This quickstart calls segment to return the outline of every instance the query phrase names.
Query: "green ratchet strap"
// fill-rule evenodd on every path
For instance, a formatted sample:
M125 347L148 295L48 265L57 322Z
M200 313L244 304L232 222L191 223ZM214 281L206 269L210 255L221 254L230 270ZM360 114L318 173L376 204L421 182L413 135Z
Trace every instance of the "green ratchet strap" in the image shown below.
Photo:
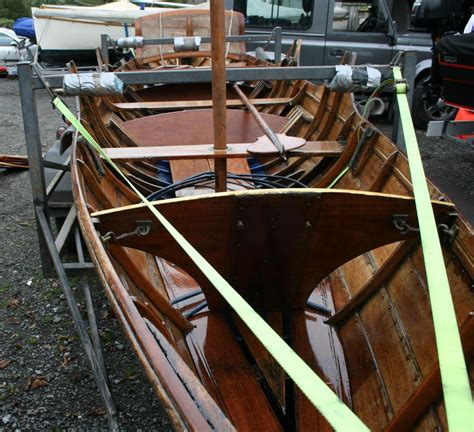
M349 166L346 166L339 174L327 187L327 189L332 189L339 181L349 170L350 169Z
M416 136L406 95L406 83L400 83L402 76L400 67L393 67L393 73L395 80L399 82L396 86L397 98L406 145L419 225L434 325L448 424L450 432L474 430L473 414L474 412L468 375L460 338L456 317L437 229Z
M369 430L363 423L338 397L325 383L257 313L230 285L204 258L134 186L102 149L99 145L62 101L56 97L53 103L64 116L81 134L123 179L145 204L157 219L206 276L213 285L275 359L312 403L336 431L365 431Z

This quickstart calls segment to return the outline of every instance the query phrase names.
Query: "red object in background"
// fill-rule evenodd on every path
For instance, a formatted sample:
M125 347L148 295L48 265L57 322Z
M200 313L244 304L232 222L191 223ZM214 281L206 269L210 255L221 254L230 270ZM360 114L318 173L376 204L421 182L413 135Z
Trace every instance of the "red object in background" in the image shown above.
M474 112L464 109L459 109L457 114L455 118L456 121L473 121L474 123ZM457 138L463 139L467 139L474 138L474 135L458 135Z
M5 75L9 74L8 73L8 70L6 66L4 66L0 65L0 76Z

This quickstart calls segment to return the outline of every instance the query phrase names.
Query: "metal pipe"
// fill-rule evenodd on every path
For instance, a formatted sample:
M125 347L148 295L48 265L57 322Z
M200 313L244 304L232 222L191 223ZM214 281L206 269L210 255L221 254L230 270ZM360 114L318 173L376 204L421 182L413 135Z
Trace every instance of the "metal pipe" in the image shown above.
M246 96L241 90L237 84L234 84L233 88L234 88L239 96L243 103L252 115L261 129L270 140L275 147L278 151L283 159L287 160L285 153L285 149L283 145L277 136L270 127L259 112Z
M227 80L231 82L246 81L262 81L297 80L304 79L321 82L331 80L334 76L336 72L334 66L315 66L281 67L253 67L229 68L226 73ZM212 78L210 69L206 69L194 68L196 69L166 70L148 70L120 72L114 73L125 85L138 84L158 84L192 82L211 82ZM43 77L51 88L62 88L64 76L64 73L43 71ZM390 66L385 65L381 66L374 65L373 67L381 71L383 79L388 78L391 72ZM34 77L33 82L34 88L45 88L38 77ZM353 70L363 70L367 67L359 66L353 66Z
M225 42L235 43L242 42L268 42L269 40L268 35L240 35L236 36L225 36ZM175 38L162 38L158 39L143 39L143 46L152 45L173 45L175 42ZM206 44L210 43L212 39L209 37L201 37L201 44ZM278 31L277 28L281 33L281 27L275 27L275 38Z
M108 377L106 373L106 368L99 332L92 298L87 276L85 275L81 277L81 281L88 318L89 325L92 343L98 360L101 367L105 373L105 377L108 381ZM77 256L80 263L85 263L85 260L79 228L77 226L74 231L74 236Z
M33 202L35 206L40 206L46 211L48 203L48 198L46 192L46 184L44 175L42 149L37 108L33 84L33 76L31 63L27 62L20 62L18 65L18 75L25 139L27 149L30 177L32 190ZM43 274L47 277L54 276L54 271L53 264L49 256L46 252L47 248L46 241L41 230L37 228L38 237L40 252Z
M214 151L225 151L227 147L226 124L226 78L225 55L225 13L224 2L221 0L210 0L211 43L212 73L213 124L214 134ZM225 157L214 162L216 176L215 183L215 188L216 192L226 191L227 161Z
M101 50L102 58L105 64L108 65L110 61L109 58L109 49L108 51L109 45L109 36L105 34L101 34Z
M108 415L109 427L113 431L118 431L117 413L108 384L105 371L102 368L91 340L86 328L70 285L63 264L57 251L44 209L39 206L35 206L36 214L39 226L45 238L49 253L53 262L57 275L60 280L70 310L83 347L89 360L91 367Z
M274 63L276 64L280 64L281 62L282 46L282 28L280 27L275 27L274 30L274 40L275 38L274 47Z

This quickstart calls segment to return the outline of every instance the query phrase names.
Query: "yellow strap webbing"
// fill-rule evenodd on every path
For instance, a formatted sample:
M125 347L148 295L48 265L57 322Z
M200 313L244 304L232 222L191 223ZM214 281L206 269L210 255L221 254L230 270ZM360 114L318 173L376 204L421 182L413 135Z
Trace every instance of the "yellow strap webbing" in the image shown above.
M162 225L199 268L222 296L286 372L305 395L337 432L364 431L369 430L357 416L353 413L323 381L257 313L204 258L135 187L108 156L63 102L59 98L55 98L53 103L90 144L124 180L143 202Z
M406 146L418 218L431 305L442 381L447 418L450 431L474 431L473 416L474 412L469 381L458 328L456 317L437 229L414 127L411 118L406 92L406 83L396 84L397 98ZM393 67L394 80L400 81L402 77L400 67Z

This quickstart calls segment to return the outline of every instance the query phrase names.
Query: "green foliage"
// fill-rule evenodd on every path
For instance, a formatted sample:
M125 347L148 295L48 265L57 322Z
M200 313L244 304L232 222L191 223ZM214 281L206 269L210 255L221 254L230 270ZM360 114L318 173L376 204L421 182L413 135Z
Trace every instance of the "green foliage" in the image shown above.
M9 20L14 20L19 17L30 16L30 0L0 0L0 20L8 19Z
M0 27L5 28L11 28L14 22L14 20L9 18L1 17L0 18Z

